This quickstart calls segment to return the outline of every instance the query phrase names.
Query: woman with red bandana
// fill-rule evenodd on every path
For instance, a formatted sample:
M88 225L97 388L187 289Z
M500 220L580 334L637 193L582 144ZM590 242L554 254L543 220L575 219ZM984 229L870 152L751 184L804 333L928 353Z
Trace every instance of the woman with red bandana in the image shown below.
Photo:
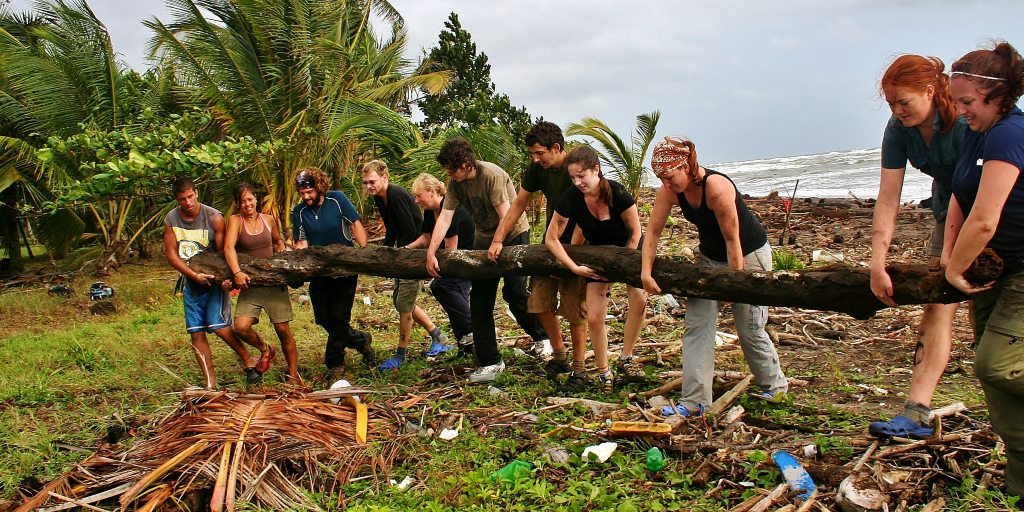
M696 226L700 243L697 256L699 264L718 268L772 270L772 256L765 229L748 209L735 185L726 175L701 167L698 162L694 144L690 141L675 137L667 137L655 146L652 158L652 169L663 185L658 191L643 245L641 278L647 293L658 294L663 293L651 274L660 236L673 207L679 207L685 218ZM712 381L714 373L714 353L718 311L718 301L691 297L687 301L686 327L683 342L684 351L682 396L678 405L663 407L662 414L667 415L700 416L712 402ZM783 395L788 389L788 382L782 371L776 350L764 329L767 319L767 307L735 303L732 310L742 350L756 382L765 397L772 398Z

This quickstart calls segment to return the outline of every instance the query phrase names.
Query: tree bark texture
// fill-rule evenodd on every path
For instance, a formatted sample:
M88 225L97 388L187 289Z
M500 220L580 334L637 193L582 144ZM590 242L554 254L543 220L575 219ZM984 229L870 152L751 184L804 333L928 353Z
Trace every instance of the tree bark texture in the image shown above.
M760 271L741 271L700 266L681 258L657 257L653 269L653 275L663 292L675 295L770 306L783 306L842 312L859 319L866 319L885 307L871 292L869 270L839 264L800 270ZM377 247L358 248L337 245L280 253L269 259L257 259L239 254L239 263L255 285L278 285L299 283L318 277L332 277L357 274L406 279L429 278L425 266L425 250L401 249ZM542 245L505 247L496 263L491 262L483 251L440 250L437 254L441 276L469 279L483 279L514 275L538 275L569 276L573 274ZM887 267L893 282L895 302L902 304L953 303L969 298L949 285L940 271L930 271L925 264L894 263ZM565 249L577 263L594 269L608 280L640 287L641 251L607 246L570 246ZM968 272L968 279L975 283L988 282L1002 274L1002 262L987 248ZM229 279L231 274L221 254L203 253L193 258L189 264L197 271L216 275L218 279Z

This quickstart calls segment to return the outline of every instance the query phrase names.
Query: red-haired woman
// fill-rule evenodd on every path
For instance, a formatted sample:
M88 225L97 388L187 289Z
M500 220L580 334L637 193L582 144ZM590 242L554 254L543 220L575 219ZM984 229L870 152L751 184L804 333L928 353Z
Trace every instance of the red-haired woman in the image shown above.
M591 146L578 146L567 155L565 162L574 187L567 189L557 203L544 241L551 253L576 274L586 278L587 284L586 298L589 330L596 360L600 392L608 396L613 393L615 378L609 366L607 328L605 324L611 284L589 267L578 265L567 254L560 239L569 221L574 221L576 226L573 243L582 243L584 239L592 245L608 245L638 249L643 235L635 200L620 183L605 178L601 172L598 153ZM627 285L629 309L624 329L624 341L621 359L626 382L643 382L643 372L638 363L632 362L632 352L642 327L647 296L643 289ZM585 344L574 344L571 372L565 383L557 389L566 393L583 391L588 383L585 368Z
M699 165L694 145L690 140L668 137L654 147L652 158L652 169L661 182L649 220L646 238L643 244L641 278L647 292L660 295L661 289L651 275L660 237L672 208L678 206L687 220L696 226L699 238L700 265L720 268L764 270L772 270L772 258L766 232L758 220L749 210L734 183L725 175ZM689 297L687 301L686 329L683 338L683 378L682 395L679 405L662 407L663 415L702 416L704 409L712 404L715 338L719 308L718 301ZM782 371L776 349L764 329L767 319L767 308L763 306L735 303L733 307L734 320L742 350L755 380L765 397L774 398L783 395L788 389L788 382Z
M953 181L953 197L950 203L942 261L947 263L945 275L949 282L965 293L974 295L974 306L971 313L976 345L974 370L983 387L991 421L1005 443L1007 463L1005 477L1008 495L1024 495L1024 342L1024 252L1024 113L1015 105L1024 92L1024 59L1011 45L1001 41L991 50L978 50L967 54L952 65L950 88L958 113L964 117L969 127ZM962 274L986 246L1002 258L1005 270L995 282L981 285L968 283Z
M957 118L949 92L949 79L944 73L944 65L939 58L916 55L904 55L897 58L887 69L881 80L881 91L892 112L883 136L881 160L881 178L872 227L871 287L874 294L886 305L894 307L892 280L886 272L886 258L893 236L907 163L933 178L931 207L936 221L927 252L932 266L937 266L942 252L944 231L954 172L966 129L965 121ZM887 422L870 423L869 431L876 436L903 436L923 439L933 434L928 421L932 396L948 362L952 341L952 322L960 304L926 304L923 309L918 335L909 394L901 414Z

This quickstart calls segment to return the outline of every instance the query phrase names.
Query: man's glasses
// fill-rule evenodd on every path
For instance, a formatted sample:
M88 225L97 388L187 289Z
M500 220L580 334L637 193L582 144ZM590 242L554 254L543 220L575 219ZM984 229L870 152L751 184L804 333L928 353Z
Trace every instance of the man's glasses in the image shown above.
M380 180L362 180L363 181L361 183L365 186L369 186L376 185L376 183Z

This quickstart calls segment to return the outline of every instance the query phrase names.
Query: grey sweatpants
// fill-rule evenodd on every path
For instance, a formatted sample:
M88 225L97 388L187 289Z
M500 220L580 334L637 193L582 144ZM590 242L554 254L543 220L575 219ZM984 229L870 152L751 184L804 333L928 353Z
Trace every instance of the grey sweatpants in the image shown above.
M701 405L706 409L713 403L712 384L714 373L714 355L719 301L690 297L686 303L685 329L683 343L683 379L681 404L693 412ZM754 381L762 390L775 394L788 391L788 382L782 371L776 349L764 329L767 319L767 307L736 303L733 307L734 320L743 353L754 377ZM751 270L772 270L772 259L770 245L766 244L745 257L745 268ZM728 263L716 261L699 254L701 265L720 268L728 268Z

